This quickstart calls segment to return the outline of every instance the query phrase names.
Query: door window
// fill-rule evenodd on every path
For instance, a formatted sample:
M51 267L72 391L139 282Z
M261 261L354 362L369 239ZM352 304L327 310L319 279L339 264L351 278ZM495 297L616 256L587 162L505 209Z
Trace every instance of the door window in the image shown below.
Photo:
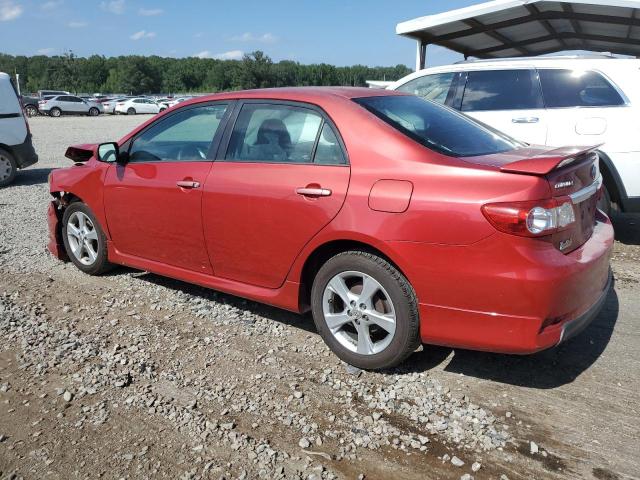
M225 159L235 161L289 163L311 163L313 159L313 154L323 120L322 116L313 110L296 106L269 104L244 104L238 116L230 140Z
M224 104L218 104L186 109L176 113L158 122L146 130L133 141L129 152L130 162L169 161L199 161L206 160L215 135L223 119L228 106Z
M539 71L546 108L589 107L622 106L625 102L621 95L601 74L592 71L555 69L544 69Z
M427 75L413 79L397 88L397 91L407 92L429 100L444 104L447 98L450 89L454 79L455 73L444 73L440 74Z
M516 110L539 109L543 108L543 102L538 80L534 70L500 70L496 71L473 71L468 73L468 77L463 96L461 109L466 112L481 111Z

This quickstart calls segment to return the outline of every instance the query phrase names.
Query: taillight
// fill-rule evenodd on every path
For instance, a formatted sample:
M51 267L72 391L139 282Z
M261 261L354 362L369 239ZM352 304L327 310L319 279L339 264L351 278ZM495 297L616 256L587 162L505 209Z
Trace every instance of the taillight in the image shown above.
M485 204L482 208L482 212L489 222L498 230L507 233L521 236L534 237L546 236L565 229L575 222L575 213L570 197L559 197L551 199L535 201L496 203Z

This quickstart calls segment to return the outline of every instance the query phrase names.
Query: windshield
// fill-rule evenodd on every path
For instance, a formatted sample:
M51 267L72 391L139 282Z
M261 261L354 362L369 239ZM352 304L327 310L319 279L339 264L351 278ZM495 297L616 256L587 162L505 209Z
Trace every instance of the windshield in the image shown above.
M410 138L431 149L445 155L457 157L466 157L493 154L509 151L525 145L491 128L449 108L414 96L379 96L353 99L359 104L378 117Z

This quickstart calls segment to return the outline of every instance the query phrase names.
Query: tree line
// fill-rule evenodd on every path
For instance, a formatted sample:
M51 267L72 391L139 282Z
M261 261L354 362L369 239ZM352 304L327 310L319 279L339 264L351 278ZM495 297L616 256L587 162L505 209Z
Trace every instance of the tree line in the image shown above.
M174 58L154 56L130 56L108 57L101 56L79 57L71 52L58 56L16 56L0 54L0 71L20 74L20 84L22 92L35 92L42 89L64 90L76 93L118 92L135 95L154 93L200 93L242 89L315 85L366 86L365 80L396 80L411 72L404 64L393 67L370 67L359 65L340 67L327 64L303 64L287 60L276 62L259 50L244 56L243 60L222 60L206 58Z

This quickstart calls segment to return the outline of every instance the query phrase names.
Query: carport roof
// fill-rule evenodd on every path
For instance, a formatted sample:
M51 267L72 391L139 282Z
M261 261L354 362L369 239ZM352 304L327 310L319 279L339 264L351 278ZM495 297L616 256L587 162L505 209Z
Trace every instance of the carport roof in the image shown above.
M640 0L563 0L496 0L477 5L430 16L421 17L400 23L396 27L397 34L415 39L424 44L435 44L463 54L467 57L486 58L496 58L538 55L568 50L606 51L625 55L640 56Z

